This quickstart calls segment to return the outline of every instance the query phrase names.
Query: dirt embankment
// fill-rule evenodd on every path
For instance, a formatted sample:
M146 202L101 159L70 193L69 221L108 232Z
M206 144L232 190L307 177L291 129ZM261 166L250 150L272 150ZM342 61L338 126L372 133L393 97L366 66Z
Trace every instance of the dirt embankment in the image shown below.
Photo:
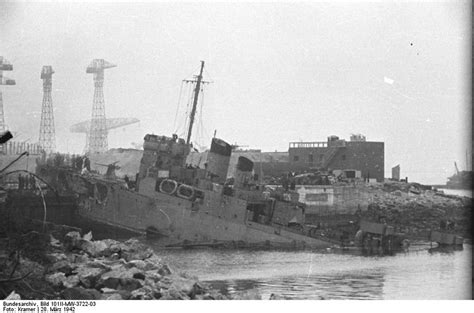
M110 239L93 241L90 233L83 236L77 231L70 231L64 234L68 227L48 233L32 231L25 234L15 233L1 239L0 254L0 298L20 299L85 299L92 300L107 299L111 300L132 299L158 299L162 300L185 299L209 300L216 299L261 299L257 293L247 293L229 297L209 288L195 278L176 272L161 262L160 257L145 245L134 239L121 242Z
M387 183L373 185L366 187L369 194L369 203L368 210L362 213L362 218L373 221L381 221L394 226L398 227L400 231L416 234L426 233L427 230L441 230L455 233L466 238L472 239L471 229L472 213L472 198L448 195L432 190L428 187L415 183L393 182L385 182Z

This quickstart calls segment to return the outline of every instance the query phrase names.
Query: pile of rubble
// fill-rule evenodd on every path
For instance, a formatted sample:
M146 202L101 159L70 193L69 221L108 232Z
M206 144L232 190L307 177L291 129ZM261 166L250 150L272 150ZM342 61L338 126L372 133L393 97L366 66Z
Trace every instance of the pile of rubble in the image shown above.
M109 239L93 241L90 233L83 236L78 232L74 231L66 234L61 242L50 235L48 251L44 255L46 261L36 262L24 257L13 264L6 255L3 260L4 267L0 276L10 278L0 281L0 286L6 294L15 291L24 298L100 300L149 299L171 300L176 299L198 299L202 300L223 299L260 299L259 294L254 294L249 298L248 294L229 297L207 287L196 279L183 274L173 272L168 265L162 263L159 257L145 245L134 239L121 242ZM20 282L27 284L30 292L25 294L21 288ZM9 285L5 284L9 280Z
M447 230L457 234L466 238L470 238L471 234L471 215L472 199L467 197L463 197L447 195L416 183L391 182L387 183L373 185L369 187L370 203L367 211L362 213L362 218L377 222L385 222L398 228L398 230L406 233L421 234L426 233L426 231L440 229L444 222L451 226Z

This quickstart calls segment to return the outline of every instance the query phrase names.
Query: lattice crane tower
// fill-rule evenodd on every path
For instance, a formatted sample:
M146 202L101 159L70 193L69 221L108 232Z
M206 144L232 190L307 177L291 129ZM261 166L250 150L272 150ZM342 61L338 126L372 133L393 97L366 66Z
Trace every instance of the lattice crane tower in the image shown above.
M14 79L10 79L3 76L3 71L12 71L13 69L13 65L2 56L0 56L0 85L16 85L16 83ZM0 132L4 132L6 129L6 125L5 123L4 112L2 94L0 90ZM1 145L0 147L0 152L1 150Z
M54 72L51 66L43 66L41 73L41 78L43 81L43 97L41 118L39 136L39 144L44 150L47 154L54 152L56 148L55 143L55 130L53 108L52 98L51 94L52 88L52 75Z
M108 149L107 132L104 97L103 93L104 73L105 69L116 67L116 65L108 62L103 59L94 59L86 69L86 73L90 73L94 74L94 93L91 124L89 135L89 152L94 153L99 153L104 152Z

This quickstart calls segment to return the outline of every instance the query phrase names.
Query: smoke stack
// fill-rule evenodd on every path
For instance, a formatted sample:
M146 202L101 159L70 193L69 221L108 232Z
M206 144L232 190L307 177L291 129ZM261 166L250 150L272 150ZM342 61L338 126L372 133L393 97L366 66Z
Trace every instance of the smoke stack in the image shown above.
M239 156L237 164L234 179L234 187L240 189L246 186L250 181L251 180L254 163L249 159L245 157L241 156Z
M230 145L224 141L217 138L213 138L211 143L211 147L207 157L207 171L213 182L219 183L223 184L227 177L227 173L232 149Z

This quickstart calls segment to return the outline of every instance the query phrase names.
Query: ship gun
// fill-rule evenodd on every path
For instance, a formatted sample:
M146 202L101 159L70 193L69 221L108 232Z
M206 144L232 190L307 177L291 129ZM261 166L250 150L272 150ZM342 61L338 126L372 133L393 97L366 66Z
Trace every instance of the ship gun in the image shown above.
M106 172L105 177L109 179L113 179L116 178L116 174L115 171L120 169L121 167L116 164L120 161L115 161L115 162L108 164L95 163L96 165L105 166L107 167L107 171Z

